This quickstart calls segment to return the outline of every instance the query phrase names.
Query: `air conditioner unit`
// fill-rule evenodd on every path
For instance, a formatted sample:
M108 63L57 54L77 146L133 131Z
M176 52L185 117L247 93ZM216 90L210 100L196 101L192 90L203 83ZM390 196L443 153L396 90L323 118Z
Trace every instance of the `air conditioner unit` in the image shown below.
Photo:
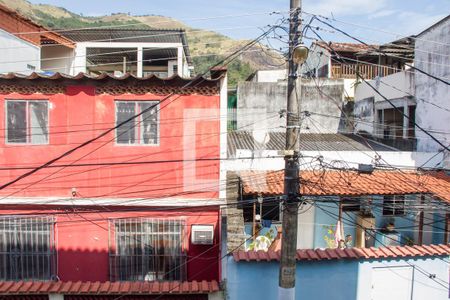
M192 225L191 232L191 243L195 245L211 245L213 244L214 236L214 225Z

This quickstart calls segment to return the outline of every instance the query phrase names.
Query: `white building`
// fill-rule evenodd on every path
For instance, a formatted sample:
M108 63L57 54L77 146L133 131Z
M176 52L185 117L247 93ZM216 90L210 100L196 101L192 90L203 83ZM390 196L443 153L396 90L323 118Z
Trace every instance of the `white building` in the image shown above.
M420 126L432 134L447 147L450 143L450 78L450 15L420 33L416 36L415 53L415 66L419 69L429 74L438 78L443 81L437 80L416 70L415 73L415 93L417 104L416 122ZM420 151L440 151L443 147L430 139L426 134L419 130L416 130L418 140L417 149Z
M68 71L59 65L60 61L49 61L48 57L54 57L60 53L64 53L64 55L72 55L74 47L74 43L69 39L55 32L43 27L24 17L12 10L0 4L0 73L4 73L13 72L27 74L35 71L39 71L47 67L61 72ZM55 66L54 62L58 63Z
M64 65L71 65L70 74L74 75L80 72L91 74L97 74L105 72L117 75L128 73L141 77L153 74L163 78L178 74L183 77L190 77L190 72L193 68L186 37L185 31L176 29L142 29L116 28L106 29L99 28L95 29L89 29L68 31L63 34L76 43L75 54L73 60L67 59ZM57 56L65 56L63 52Z
M386 144L405 150L416 150L420 152L437 152L444 149L421 129L413 124L417 124L446 146L450 145L450 132L448 124L450 124L450 88L448 84L450 80L450 22L450 15L414 37L414 62L410 64L415 66L390 75L359 83L356 88L354 112L355 120L355 132L368 134ZM444 151L445 159L448 162L448 151ZM396 55L390 52L391 57Z

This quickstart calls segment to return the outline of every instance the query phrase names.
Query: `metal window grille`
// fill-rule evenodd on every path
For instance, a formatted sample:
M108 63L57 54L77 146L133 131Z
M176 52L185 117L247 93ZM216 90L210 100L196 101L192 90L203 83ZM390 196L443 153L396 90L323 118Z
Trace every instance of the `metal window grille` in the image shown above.
M27 217L9 216L0 218L0 280L49 280L55 277L55 269L54 224L53 217Z
M186 254L184 248L184 232L185 224L183 220L165 219L118 219L110 222L110 276L112 281L152 281L175 280L186 280Z
M405 214L405 199L404 195L396 195L392 196L384 196L383 203L383 216L401 216Z

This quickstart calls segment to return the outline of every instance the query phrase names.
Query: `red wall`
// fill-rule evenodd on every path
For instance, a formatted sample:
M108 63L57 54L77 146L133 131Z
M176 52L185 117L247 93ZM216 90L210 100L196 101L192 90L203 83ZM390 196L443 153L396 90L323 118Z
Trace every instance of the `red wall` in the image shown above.
M94 166L44 169L6 189L0 191L0 195L29 196L43 196L70 197L72 188L76 188L80 197L176 197L216 198L218 194L218 183L215 191L205 192L205 188L198 188L195 193L187 193L183 185L183 164L179 162L162 162L164 163L109 166ZM67 94L45 95L39 94L29 95L13 94L0 96L0 124L5 124L5 99L47 99L52 104L49 113L49 145L17 145L5 144L5 125L0 126L4 129L0 135L0 167L21 166L36 166L49 160L114 126L115 118L114 100L156 100L164 98L155 94L114 96L104 94L96 96L94 87L82 86L67 87ZM142 145L117 145L113 142L114 132L64 158L55 164L69 164L81 159L78 163L102 163L132 161L167 161L183 159L183 149L196 147L196 158L219 158L220 127L218 118L212 118L207 113L199 118L183 119L184 110L194 108L219 109L219 96L184 95L172 97L160 104L160 146ZM219 160L192 162L188 167L193 169L197 180L219 180ZM183 122L195 122L197 136L192 135L188 143L183 142ZM0 170L0 182L5 183L26 172L26 170ZM96 148L100 149L90 154Z
M219 280L220 245L219 226L219 208L202 209L156 210L141 208L110 207L100 212L94 207L76 208L80 212L75 213L67 209L68 213L62 213L61 208L44 210L39 208L33 209L23 206L17 206L11 209L6 208L0 209L0 215L20 214L24 215L43 214L51 214L55 216L55 235L57 255L57 275L61 281L109 281L109 220L117 218L182 218L186 225L185 247L187 254L187 280ZM191 224L213 224L215 229L213 245L194 245L190 243ZM86 213L90 209L95 209L96 213Z

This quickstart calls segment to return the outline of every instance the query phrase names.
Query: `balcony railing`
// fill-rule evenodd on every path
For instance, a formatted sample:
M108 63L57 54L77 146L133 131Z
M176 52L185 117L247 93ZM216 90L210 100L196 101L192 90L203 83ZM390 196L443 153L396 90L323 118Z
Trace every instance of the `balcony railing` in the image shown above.
M332 72L331 77L337 79L356 79L358 73L366 79L372 79L378 76L382 77L396 73L402 71L392 66L382 66L362 64L333 64L332 67Z

